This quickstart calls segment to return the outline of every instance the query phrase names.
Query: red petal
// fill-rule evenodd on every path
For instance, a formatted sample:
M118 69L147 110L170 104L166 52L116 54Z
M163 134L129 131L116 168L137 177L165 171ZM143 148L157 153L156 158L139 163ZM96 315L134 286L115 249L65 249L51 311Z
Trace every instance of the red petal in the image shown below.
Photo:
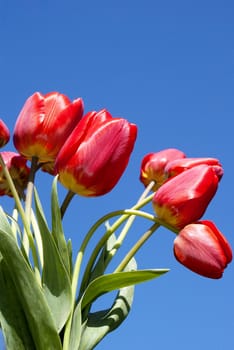
M223 271L226 266L226 257L221 246L216 238L214 233L208 226L196 223L188 225L183 229L179 233L174 242L174 250L175 256L179 262L193 271L204 276L212 278L218 278L222 277Z
M207 220L203 220L199 222L209 227L215 235L217 239L222 247L225 253L226 259L228 265L232 260L232 250L227 240L224 235L220 232L213 222Z
M35 142L36 135L38 131L43 123L45 115L45 110L44 97L38 91L31 96L27 99L16 121L13 137L14 144L17 150L21 153L27 156L27 152L28 146Z
M50 123L54 124L54 120L56 119L60 112L64 110L71 102L68 97L64 95L57 92L53 92L49 93L44 96L45 102L46 125L50 125Z

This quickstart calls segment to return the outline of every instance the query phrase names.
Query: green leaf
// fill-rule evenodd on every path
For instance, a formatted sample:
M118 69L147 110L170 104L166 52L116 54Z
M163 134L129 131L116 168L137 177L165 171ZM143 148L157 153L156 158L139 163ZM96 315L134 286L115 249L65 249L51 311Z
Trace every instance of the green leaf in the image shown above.
M85 325L80 342L80 346L76 349L82 350L91 350L109 333L118 327L125 320L129 313L131 309L134 293L134 286L121 288L111 308L106 310L104 310L89 314L87 323ZM77 348L70 348L75 349Z
M2 209L0 207L0 253L1 253L10 275L10 277L14 284L17 297L21 305L23 311L35 345L38 350L53 349L60 350L62 349L60 339L58 334L50 311L41 287L36 279L35 275L23 256L16 243L14 237L13 239L10 225ZM22 317L22 324L24 323L24 319Z
M43 253L44 263L42 275L42 280L44 292L53 317L57 330L60 331L63 327L67 320L71 311L72 303L71 281L66 268L64 265L61 255L48 228L37 193L35 191L35 202L36 212L39 228L41 233L43 249Z
M121 323L125 320L129 313L131 309L133 301L134 293L134 286L128 286L130 287L121 288L118 293L111 308L93 313L89 313L87 321L83 327L82 337L80 341L79 350L91 350L110 332L119 327ZM137 267L135 259L133 259L127 264L126 270L136 270Z
M75 311L73 315L71 333L70 337L69 350L79 349L78 348L81 341L81 333L82 335L82 340L83 338L83 332L84 328L86 333L87 333L86 326L86 321L82 324L81 301L76 305ZM90 275L90 279L88 280L92 281L95 278L103 274L105 269L105 264L104 264L107 253L113 246L116 240L114 233L108 240L104 248L103 248L99 258L91 274ZM98 335L98 338L103 338L104 337L103 332L104 331L98 328L98 330L96 329L94 330L98 332L100 330L102 334ZM91 335L93 334L92 331L93 333L92 327L88 327L88 330L91 330ZM95 341L96 340L94 340L90 342L94 345ZM93 335L91 338L93 339ZM133 265L132 268L133 270ZM86 340L85 343L86 345Z
M90 304L101 295L110 291L115 290L132 285L138 284L156 278L169 271L168 269L150 269L148 270L139 270L135 271L123 272L108 274L99 277L92 281L87 288L83 296L82 301L82 310Z
M70 276L71 276L71 269L69 253L68 249L63 230L63 228L60 209L58 198L57 187L57 178L56 176L53 182L51 197L51 204L52 226L52 234L54 238L55 243L59 251L60 255L67 270Z
M0 260L0 322L2 329L5 341L5 345L8 350L26 350L24 349L32 350L36 349L35 345L33 341L23 309L20 301L18 297L16 288L12 280L10 273L6 264L4 260L1 255Z
M67 242L67 248L69 260L70 268L70 273L72 276L73 271L73 267L72 252L72 242L70 238Z
M104 272L106 268L106 259L108 256L108 254L112 249L116 241L116 237L114 233L109 237L109 238L101 251L100 255L91 271L87 284L94 280L96 278L104 274Z
M82 318L81 307L81 303L79 302L74 311L72 321L72 325L69 342L69 350L78 350L84 325L82 325Z

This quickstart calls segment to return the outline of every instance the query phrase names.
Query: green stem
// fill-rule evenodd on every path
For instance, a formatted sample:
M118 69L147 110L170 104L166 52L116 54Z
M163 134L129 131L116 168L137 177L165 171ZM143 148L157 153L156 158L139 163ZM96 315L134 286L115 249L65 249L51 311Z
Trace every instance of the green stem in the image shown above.
M60 210L61 214L61 218L63 218L68 206L69 206L70 203L75 194L74 192L70 191L68 191L62 204Z
M99 227L105 222L111 218L120 215L122 215L107 231L105 235L105 242L110 236L131 214L126 214L126 210L118 210L120 211L115 211L108 214L99 219L90 229L86 235L82 243L78 252L74 266L72 280L72 310L69 318L66 325L64 333L63 346L63 350L69 350L69 342L72 323L72 318L76 300L76 294L79 277L81 265L83 258L85 250L89 242L93 235ZM152 199L153 195L151 195L146 198L140 203L136 204L132 209L133 210L138 209L150 202ZM81 283L85 286L85 281L88 277ZM136 213L134 211L134 216ZM84 273L84 277L86 276Z
M35 267L35 273L37 278L39 278L38 272L39 274L38 265L38 259L36 249L34 243L33 236L31 232L29 223L24 211L24 209L21 203L20 198L15 187L14 183L8 170L5 164L1 155L0 153L0 163L7 181L13 197L15 201L15 203L21 217L23 224L25 230L29 240L30 247L32 251L32 255Z
M69 349L69 345L71 329L72 323L73 313L75 305L76 295L76 291L78 280L80 269L81 264L84 252L81 248L80 251L78 253L74 267L73 274L71 290L72 288L72 306L70 315L65 327L64 333L63 344L63 350L67 350Z
M151 226L149 230L146 231L143 235L137 242L130 250L118 266L113 273L115 273L123 271L124 269L137 252L145 243L160 226L160 224L156 222Z
M87 235L89 240L100 225L112 217L121 215L121 217L115 221L115 222L112 226L108 228L95 247L89 260L86 267L81 285L80 292L82 293L85 289L88 283L93 265L100 251L109 238L118 228L122 223L128 219L130 215L136 215L132 212L144 206L149 203L152 199L154 194L151 194L146 198L139 202L135 205L129 211L127 210L116 211L109 214L105 216L95 223L91 228ZM144 213L144 217L146 218L146 213ZM139 213L136 214L139 215Z
M17 208L21 217L23 223L24 229L27 235L29 242L30 247L32 251L32 256L34 264L35 277L40 284L40 278L39 265L37 253L36 248L34 244L34 241L32 233L30 229L30 225L26 215L25 214L24 209L21 203L20 198L16 189L14 183L8 170L2 158L1 153L0 156L0 163L11 191L13 197L15 201L16 208Z
M35 178L35 174L37 170L38 158L36 157L32 157L31 167L30 171L29 178L27 186L25 204L25 213L28 223L32 222L31 221L31 215L32 201L34 184ZM27 253L28 256L29 252L29 239L26 230L24 230L23 237L23 244L24 248Z
M35 175L38 168L38 158L36 157L32 157L32 159L30 171L29 178L27 186L27 191L25 203L25 209L26 215L30 218L31 213L32 201L35 178Z
M42 239L38 224L36 217L34 213L33 208L31 208L31 223L33 230L34 235L36 244L41 268L43 268L44 264L43 249Z
M17 242L17 238L18 224L18 211L16 207L13 210L11 218L12 219L11 226L12 232L14 236L16 242Z
M122 244L126 236L136 217L136 215L131 215L128 219L121 232L119 236L111 250L108 253L108 255L105 260L105 269L106 269L108 265L118 250ZM155 184L155 181L151 181L149 185L147 186L145 190L142 194L137 202L137 204L141 203L144 199L144 198L148 196L149 192L151 191Z
M1 153L0 155L0 163L7 181L13 197L15 201L16 207L17 207L19 212L22 217L22 220L24 221L23 218L26 220L26 219L23 207L21 203L20 198L16 189L14 183L8 170L4 162ZM28 229L28 224L27 222L22 222L25 224L25 225Z

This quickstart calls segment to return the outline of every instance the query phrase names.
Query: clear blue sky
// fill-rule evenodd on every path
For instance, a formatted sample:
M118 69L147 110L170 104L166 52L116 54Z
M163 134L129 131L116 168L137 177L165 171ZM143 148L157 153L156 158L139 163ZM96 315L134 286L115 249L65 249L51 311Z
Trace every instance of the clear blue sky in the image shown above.
M0 117L5 120L12 130L16 118L27 97L36 91L46 92L59 91L73 99L80 96L84 99L86 111L106 108L115 116L122 116L137 124L139 129L138 139L128 168L118 186L109 194L101 198L88 199L76 198L71 207L71 214L75 215L74 223L65 218L68 239L71 235L75 252L78 248L81 234L100 216L112 210L132 206L143 189L138 179L141 159L147 153L170 147L180 148L190 157L210 156L218 158L223 164L225 173L216 196L206 212L205 218L213 220L234 247L233 200L234 193L233 176L234 171L233 102L234 22L234 1L169 0L165 1L151 0L97 0L20 0L0 0ZM137 286L133 309L125 323L116 331L108 336L97 348L101 350L135 349L188 350L221 350L234 348L234 263L229 266L222 279L216 281L203 278L185 269L175 261L172 251L174 236L168 231L160 229L137 256L139 268L158 268L167 267L172 270L160 279ZM139 219L127 241L123 251L128 249L143 232L147 225ZM42 198L48 203L48 190L45 182ZM9 200L1 199L2 204L10 207Z

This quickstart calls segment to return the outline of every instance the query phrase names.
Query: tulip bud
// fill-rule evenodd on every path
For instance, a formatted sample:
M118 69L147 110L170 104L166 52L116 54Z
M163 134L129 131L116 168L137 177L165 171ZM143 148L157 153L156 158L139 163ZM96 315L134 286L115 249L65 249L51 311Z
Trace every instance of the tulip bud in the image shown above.
M180 232L174 241L174 253L177 260L186 267L194 272L206 277L217 279L222 277L224 270L231 261L232 259L232 251L230 246L226 239L213 223L210 221L201 221L196 223L185 226Z
M6 144L7 144L10 138L10 134L9 130L3 121L0 118L0 148L4 146Z
M141 165L140 176L140 180L146 187L151 181L155 181L155 185L152 189L155 191L165 182L166 178L164 171L165 168L168 163L176 159L180 159L185 157L184 153L176 149L166 149L155 153L151 153L146 155L143 159Z
M215 194L218 186L219 179L213 167L206 165L198 165L174 177L162 185L155 194L153 200L153 206L156 213L160 219L169 225L179 229L183 228L186 225L195 221L199 220L204 213L209 203Z
M16 189L21 197L23 196L23 192L27 185L29 176L30 170L26 163L27 161L26 159L17 153L13 152L1 152L1 155L4 162L8 170L15 185ZM7 195L11 197L12 197L12 194L7 181L1 165L0 166L0 196Z
M117 183L125 169L128 163L130 155L133 149L137 133L137 127L126 120L121 118L113 118L107 110L102 110L99 112L91 112L84 116L72 133L62 148L57 157L55 165L55 169L59 176L60 182L67 188L73 192L85 196L97 196L102 195L110 191Z
M29 159L33 157L37 157L39 163L46 163L50 162L52 167L58 153L64 143L81 118L83 113L83 103L81 97L72 102L64 95L57 92L53 92L43 95L37 92L28 98L16 121L13 137L14 144L19 153Z
M174 177L182 172L192 168L193 167L203 164L209 165L209 166L213 167L220 181L223 175L223 170L222 166L218 160L214 158L185 158L183 159L178 159L168 162L165 168L165 176L168 178Z

